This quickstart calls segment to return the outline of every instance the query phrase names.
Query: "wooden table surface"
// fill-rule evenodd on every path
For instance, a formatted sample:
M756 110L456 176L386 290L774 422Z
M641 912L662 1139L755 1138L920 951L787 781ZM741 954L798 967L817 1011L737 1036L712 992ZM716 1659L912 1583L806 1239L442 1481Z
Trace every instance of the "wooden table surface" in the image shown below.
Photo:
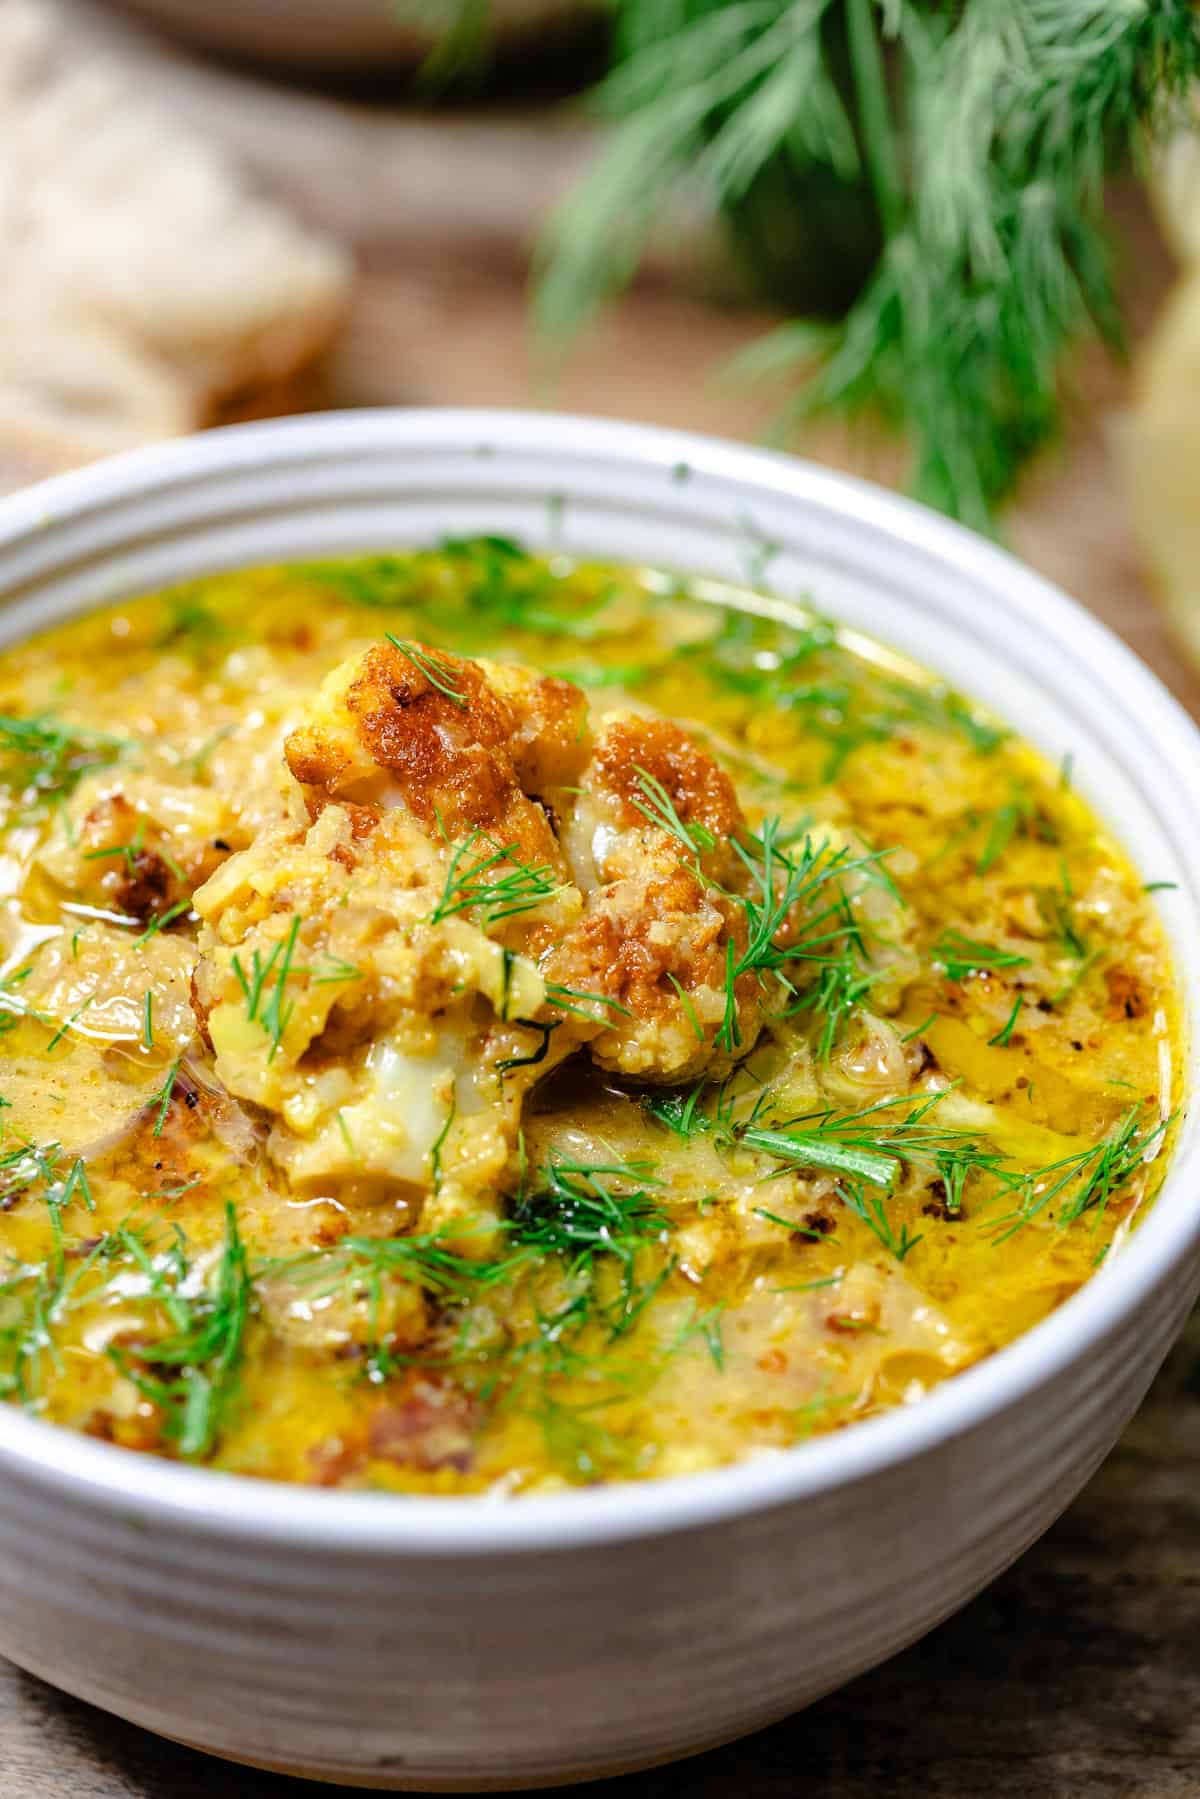
M800 1792L842 1799L1192 1799L1200 1793L1200 1324L1193 1325L1112 1458L1060 1523L984 1596L909 1652L782 1726L687 1764L610 1784L611 1799L657 1799L683 1792L709 1799L783 1799ZM356 245L363 263L354 314L321 385L322 403L542 403L753 437L771 403L714 378L714 365L764 321L714 297L710 244L684 216L644 287L586 343L549 391L530 353L522 285L532 227L588 152L588 135L570 115L479 109L435 121L375 97L369 104L279 88L172 53L81 0L75 12L81 47L103 38L145 66L170 104L229 143L262 181ZM1033 474L1006 526L1014 547L1096 611L1200 714L1200 679L1183 664L1151 602L1129 529L1118 472L1126 376L1086 355L1077 370L1079 396L1064 446ZM299 1784L228 1767L117 1722L0 1662L0 1799L285 1799ZM1134 337L1145 327L1168 281L1167 261L1137 204L1116 195L1132 237L1127 296ZM816 430L797 448L822 460L894 478L895 451ZM31 472L0 442L0 482L11 485Z

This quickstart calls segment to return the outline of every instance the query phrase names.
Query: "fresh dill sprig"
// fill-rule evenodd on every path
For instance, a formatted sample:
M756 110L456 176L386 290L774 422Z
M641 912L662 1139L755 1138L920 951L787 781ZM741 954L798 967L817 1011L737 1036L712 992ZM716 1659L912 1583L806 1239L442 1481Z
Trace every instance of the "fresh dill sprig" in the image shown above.
M700 821L684 822L663 783L643 768L635 766L637 794L631 803L651 824L671 837L698 866L702 855L715 847L716 838Z
M546 1165L537 1188L517 1201L511 1216L512 1240L518 1247L563 1259L569 1278L594 1277L596 1255L613 1256L622 1270L622 1304L626 1313L637 1292L636 1272L638 1253L649 1244L662 1242L672 1223L651 1190L659 1184L646 1166L634 1164L598 1164L553 1157Z
M999 861L1020 831L1028 815L1028 802L1021 797L1015 796L997 807L990 818L985 839L975 864L976 874L985 874Z
M185 898L173 904L163 912L152 917L146 927L133 942L132 947L139 950L158 933L191 911L191 898Z
M778 420L786 432L820 409L851 416L869 409L905 429L911 445L911 486L925 500L984 528L1030 457L1058 426L1060 362L1072 341L1088 329L1119 343L1104 178L1177 116L1200 67L1200 21L1190 0L960 0L650 0L616 0L614 68L598 92L599 107L618 124L595 166L555 217L542 250L536 312L544 332L560 341L631 277L675 190L690 186L729 220L744 254L777 275L779 238L802 245L792 260L823 272L842 253L824 302L845 314L836 324L788 323L741 358L746 373L802 383Z
M912 1236L906 1222L897 1230L891 1221L883 1194L871 1190L861 1181L849 1180L838 1184L837 1193L842 1202L865 1223L886 1250L901 1263L922 1239L921 1235Z
M857 1177L887 1191L894 1185L900 1171L900 1161L894 1156L842 1141L835 1134L819 1131L800 1133L753 1128L743 1134L742 1140L748 1148L762 1151L778 1160L792 1162L808 1167L818 1167Z
M1098 1224L1114 1194L1159 1153L1174 1119L1169 1117L1144 1127L1139 1124L1139 1109L1133 1107L1104 1138L1090 1147L1025 1174L1008 1185L1020 1196L1017 1211L995 1222L1006 1227L994 1239L998 1244L1006 1241L1061 1199L1055 1218L1058 1225L1067 1225L1094 1210Z
M547 1002L559 1010L584 1019L589 1022L604 1022L606 1013L629 1017L633 1016L629 1008L614 998L595 991L577 989L556 982L545 982L545 991ZM597 1012L589 1008L601 1008Z
M456 639L502 638L515 631L587 642L605 633L604 615L616 592L610 584L582 605L576 598L564 609L564 584L541 558L533 556L514 540L493 534L474 537L443 539L435 554L452 562L461 582L461 613L449 621Z
M177 1055L168 1066L162 1085L150 1102L156 1106L155 1122L152 1132L153 1138L159 1138L162 1134L182 1062L182 1055Z
M408 640L398 638L391 633L386 633L387 640L426 680L430 685L460 709L465 709L468 704L467 698L456 682L454 669L435 653Z
M0 1398L12 1400L33 1411L41 1403L44 1371L47 1363L57 1369L62 1363L55 1333L58 1322L70 1308L79 1289L85 1288L95 1266L104 1259L110 1240L106 1235L69 1268L60 1226L56 1217L54 1253L42 1263L13 1267L0 1280Z
M108 1354L115 1366L162 1411L164 1436L188 1459L205 1459L215 1446L236 1391L254 1297L253 1279L232 1206L227 1207L222 1244L207 1268L193 1254L179 1226L164 1239L133 1218L89 1241L66 1243L60 1226L72 1177L86 1185L77 1163L51 1207L55 1236L52 1254L41 1264L16 1268L0 1281L0 1394L34 1409L41 1402L46 1366L61 1367L60 1326L80 1305L102 1305L114 1281L119 1287L122 1306L139 1305L146 1314L136 1342L110 1346Z
M0 782L29 806L61 801L69 797L85 773L112 765L129 747L128 740L64 723L46 713L25 718L0 714Z
M1010 1042L1024 1004L1024 996L1019 992L1014 1001L1012 1009L1004 1026L992 1037L988 1040L989 1046L1007 1047Z
M167 1334L131 1349L114 1347L109 1353L116 1364L163 1413L165 1435L186 1459L205 1459L215 1447L235 1397L245 1350L245 1336L254 1301L254 1285L234 1206L226 1204L223 1242L213 1268L199 1286L182 1231L166 1251L155 1254L139 1234L126 1228L116 1233L117 1242L146 1278L149 1296L161 1306L172 1327Z
M478 828L452 850L442 891L429 920L435 924L465 911L477 911L484 928L488 930L508 918L529 912L553 898L559 892L560 882L551 865L532 865L521 860L517 843L496 847ZM472 856L480 844L488 853Z
M730 1052L740 1047L736 985L746 974L779 976L786 991L793 996L802 970L816 971L816 986L798 999L797 1006L823 1011L822 1046L827 1055L843 1018L871 984L856 962L864 950L862 934L842 882L853 874L881 876L884 858L880 852L858 854L807 834L798 847L787 850L781 820L770 816L750 844L732 844L752 882L752 893L735 897L745 920L746 946L739 953L729 939L724 1017L716 1043Z
M292 572L356 605L381 611L416 611L428 615L431 630L465 649L509 639L514 631L586 642L605 633L604 614L617 590L611 583L583 601L563 573L509 537L486 535L446 538L432 548L344 561L334 560L296 565Z
M935 964L943 969L947 979L957 981L994 970L1008 970L1029 966L1030 958L1023 954L972 939L955 928L946 928L932 946L930 952Z
M156 639L155 648L182 648L195 655L208 652L231 636L230 624L216 613L206 601L201 583L175 591L169 598L166 620Z
M442 1181L442 1154L457 1114L457 1099L453 1094L444 1120L430 1152L431 1186L435 1196L440 1192Z
M486 1229L482 1222L473 1227L468 1220L454 1228L440 1228L393 1237L346 1236L329 1250L305 1251L294 1257L268 1263L262 1271L314 1284L321 1292L345 1289L377 1293L384 1277L394 1276L411 1281L439 1299L465 1301L481 1289L511 1277L514 1265L508 1256L473 1258L454 1247L474 1230L480 1234Z
M273 944L265 958L257 947L253 948L248 969L235 951L229 964L245 1001L248 1019L259 1024L270 1042L269 1060L278 1053L296 1004L286 996L290 977L305 972L294 963L303 917L295 913L290 922L286 936ZM358 977L358 971L338 962L331 971L316 974L316 982L351 980Z

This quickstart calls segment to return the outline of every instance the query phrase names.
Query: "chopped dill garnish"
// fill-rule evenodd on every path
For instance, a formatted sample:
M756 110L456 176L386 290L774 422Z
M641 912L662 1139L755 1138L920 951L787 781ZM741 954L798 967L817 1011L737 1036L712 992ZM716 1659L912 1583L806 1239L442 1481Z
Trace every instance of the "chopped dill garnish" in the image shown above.
M536 1190L518 1199L511 1216L512 1241L520 1248L563 1258L569 1278L593 1274L597 1254L612 1255L621 1266L623 1307L627 1308L636 1291L635 1274L638 1252L648 1244L661 1243L670 1228L670 1219L650 1190L658 1184L644 1165L587 1163L554 1157L545 1167Z
M387 640L427 681L434 688L460 709L465 709L469 703L462 690L455 682L453 667L434 653L408 640L398 638L387 632Z
M869 1190L861 1181L851 1180L837 1186L838 1196L847 1207L866 1224L886 1250L901 1262L923 1239L921 1235L911 1236L907 1223L902 1223L898 1232L889 1217L883 1195Z
M302 921L300 915L293 915L287 936L283 941L278 965L269 993L259 1015L259 1020L271 1043L270 1056L274 1056L279 1049L294 1010L294 1002L287 1002L285 998L287 983L292 971L298 936Z
M445 1118L430 1152L432 1190L435 1196L440 1192L442 1183L442 1153L456 1117L457 1107L457 1098L453 1094Z
M742 1140L748 1148L762 1151L776 1159L856 1176L886 1190L894 1186L901 1166L896 1157L840 1140L833 1134L826 1135L820 1131L800 1133L753 1129L743 1133Z
M736 987L744 975L776 974L798 1010L811 1009L824 1019L819 1053L827 1056L843 1019L872 984L857 962L864 949L862 932L841 882L857 873L885 880L881 853L855 855L847 846L834 850L827 840L816 841L808 834L795 850L785 848L782 821L770 816L748 845L735 841L733 846L749 875L755 891L735 898L744 915L747 942L739 955L729 939L726 978L726 1008L716 1043L730 1052L740 1047ZM795 984L806 965L815 970L815 983L798 996ZM790 929L786 942L778 941L786 925Z
M152 917L145 929L134 941L132 947L139 948L176 920L191 910L191 898L186 898L175 903L165 911Z
M167 1252L154 1255L140 1236L127 1230L117 1232L117 1240L145 1275L151 1297L160 1304L172 1327L170 1333L135 1348L114 1347L108 1352L122 1372L162 1411L164 1433L186 1459L204 1459L215 1446L237 1392L254 1292L246 1250L240 1235L235 1208L231 1202L226 1204L224 1239L214 1267L198 1290L181 1231Z
M560 890L559 880L550 864L534 866L521 861L517 843L491 849L473 861L470 857L478 844L490 844L482 830L475 830L452 851L442 892L429 921L435 924L465 911L477 910L484 929L489 929L508 918L532 911L554 897Z
M45 1053L49 1056L68 1034L80 1016L90 1008L96 997L94 993L89 995L64 1019L58 1024L46 1046Z
M1053 925L1058 940L1064 954L1072 959L1081 961L1089 955L1089 946L1079 930L1074 915L1073 894L1068 870L1064 861L1061 876L1061 890L1045 893L1044 910L1049 922Z
M713 849L716 841L711 832L698 820L687 824L681 819L674 803L661 781L639 766L635 766L638 795L631 803L653 825L673 838L698 865L702 854Z
M306 971L312 986L351 984L363 979L362 971L357 966L342 958L330 955L320 965L314 965Z
M1019 832L1027 815L1027 802L1020 798L1014 798L998 806L992 816L984 843L975 865L977 874L985 874L1003 855Z
M305 1251L299 1255L266 1263L260 1274L281 1274L314 1285L321 1292L356 1288L376 1298L384 1276L393 1275L412 1281L438 1298L466 1301L482 1288L510 1278L514 1268L508 1255L491 1258L465 1256L452 1246L471 1233L470 1223L460 1223L454 1228L446 1227L394 1237L345 1236L332 1249ZM474 1228L481 1234L486 1227L481 1223Z
M615 999L597 992L577 989L554 982L546 982L545 989L547 1001L558 1009L591 1022L602 1022L605 1011L627 1017L633 1016L628 1007ZM603 1008L598 1016L590 1007Z
M286 937L275 942L265 959L257 947L252 951L249 971L236 953L231 956L231 968L245 1001L249 1020L260 1024L270 1043L269 1059L273 1059L280 1047L294 1008L294 1002L288 1002L286 992L288 980L294 974L305 972L295 966L295 954L299 933L304 920L296 913L291 919ZM359 978L359 971L335 958L333 971L317 975L317 982L340 982Z
M168 1068L162 1086L154 1097L154 1101L157 1105L156 1120L151 1134L156 1138L161 1136L179 1072L182 1062L182 1055L177 1055Z
M950 981L959 981L981 973L1028 966L1030 960L1028 956L969 938L957 929L947 928L931 947L931 955Z
M157 648L185 648L194 654L207 651L231 635L230 625L206 604L200 588L188 588L177 592L171 599L170 615L156 641Z
M668 977L675 992L685 1016L697 1042L705 1043L705 1031L699 1019L693 1000L683 985L673 972L668 971Z
M353 1164L358 1164L361 1159L352 1138L343 1110L339 1108L335 1116L340 1136ZM437 1188L435 1183L435 1193Z
M1006 728L986 718L959 695L938 684L920 685L904 682L886 684L895 704L888 724L893 728L899 723L917 723L940 733L959 734L977 754L991 756L1011 736Z
M84 853L82 857L82 861L94 861L120 857L124 862L127 870L133 870L137 856L144 846L145 820L143 816L139 820L133 837L128 843L95 849Z
M502 1075L516 1068L538 1065L546 1059L553 1033L561 1026L562 1020L546 1023L529 1020L515 1021L540 1034L537 1047L528 1055L509 1057L496 1062L495 1067L497 1072Z
M1020 1195L1019 1209L996 1223L1009 1225L994 1240L1003 1243L1061 1198L1055 1219L1059 1225L1071 1224L1088 1212L1095 1211L1098 1223L1114 1194L1160 1151L1173 1118L1161 1119L1145 1129L1139 1127L1137 1107L1131 1109L1106 1137L1086 1149L1029 1172L1010 1184Z
M698 1338L704 1343L713 1366L719 1373L723 1373L726 1365L726 1352L723 1334L723 1323L727 1302L721 1301L702 1311L693 1301L691 1313L666 1351L671 1356Z
M86 773L113 765L130 746L128 740L70 725L43 713L25 718L0 714L0 783L30 806L68 798Z
M641 685L658 670L656 665L643 662L634 664L581 663L555 668L551 672L554 677L588 690L610 687L633 688Z
M152 1049L154 1044L153 1023L153 993L152 989L147 989L144 996L143 1027L143 1044L146 1049Z
M1016 1025L1024 1004L1024 996L1018 993L1006 1023L995 1035L987 1040L990 1046L1006 1047L1010 1042Z

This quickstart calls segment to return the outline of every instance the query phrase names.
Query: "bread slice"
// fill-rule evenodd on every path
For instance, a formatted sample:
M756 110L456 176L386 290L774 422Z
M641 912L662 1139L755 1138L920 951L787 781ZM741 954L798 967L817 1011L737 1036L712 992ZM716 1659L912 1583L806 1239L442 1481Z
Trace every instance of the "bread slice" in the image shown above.
M212 423L235 407L253 412L260 394L273 397L326 347L345 313L353 270L346 252L252 190L223 154L155 108L117 64L80 63L72 58L69 23L47 0L4 0L0 7L0 248L7 277L0 293L0 439L16 440L40 461L57 466Z

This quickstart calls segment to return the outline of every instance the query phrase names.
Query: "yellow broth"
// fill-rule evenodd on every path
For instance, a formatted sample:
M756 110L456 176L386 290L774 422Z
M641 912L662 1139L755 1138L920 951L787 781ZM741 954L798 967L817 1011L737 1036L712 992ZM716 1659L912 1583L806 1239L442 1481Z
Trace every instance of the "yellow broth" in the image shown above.
M0 981L0 1394L48 1420L140 1450L296 1482L450 1494L670 1475L773 1452L920 1396L1029 1328L1075 1292L1127 1232L1160 1183L1176 1107L1179 1021L1168 958L1148 887L1060 771L974 706L892 653L796 608L776 623L753 595L647 572L532 558L499 539L416 553L223 575L120 605L52 630L0 657L3 977ZM603 732L606 717L673 720L733 782L744 819L721 845L634 762L632 855L647 844L715 908L731 969L745 960L732 1016L656 964L657 999L676 1038L638 1073L631 987L544 985L567 928L535 919L600 903L533 872L506 838L427 822L419 843L434 865L434 911L387 915L386 880L402 881L403 837L370 866L381 801L318 804L284 761L284 739L309 717L328 672L389 643L453 730L472 728L473 656L549 672L584 691L578 734ZM453 984L425 1021L362 1007L397 992L408 935L435 930L472 947L471 1028L516 1042L486 1077L509 1092L499 1148L474 1186L452 1107L467 1072L421 1061L460 999ZM375 1141L433 1102L445 1110L414 1171L390 1180ZM595 764L540 811L563 842ZM312 1092L347 1091L315 1155ZM338 950L354 918L375 965ZM333 846L314 874L312 837L322 829ZM477 970L499 955L505 997ZM327 914L303 907L317 880ZM370 1036L383 1016L394 1053Z

